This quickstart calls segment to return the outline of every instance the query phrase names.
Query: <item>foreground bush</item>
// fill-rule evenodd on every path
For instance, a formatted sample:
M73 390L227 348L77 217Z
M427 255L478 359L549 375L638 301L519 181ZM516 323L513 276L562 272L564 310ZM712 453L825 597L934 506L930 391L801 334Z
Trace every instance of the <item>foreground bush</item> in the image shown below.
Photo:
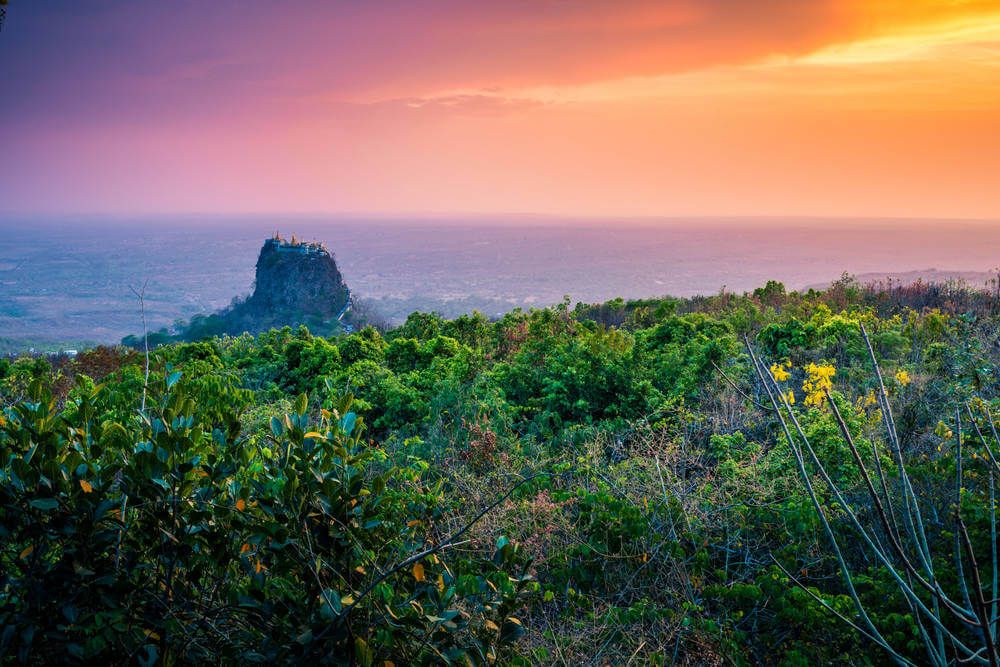
M150 397L146 412L125 423L103 419L104 387L81 387L78 397L61 409L41 382L31 384L28 399L7 410L0 428L0 654L21 662L57 664L71 658L84 662L302 662L369 664L494 660L498 647L519 637L522 627L510 613L529 577L507 574L517 557L515 548L502 538L491 558L451 558L448 539L427 545L428 528L440 511L438 494L423 483L420 467L400 468L385 464L378 450L361 438L362 422L350 409L350 397L328 402L314 422L305 395L299 397L291 414L272 418L269 437L254 446L242 435L238 412L225 408L239 402L239 390L200 391L203 404L195 403L174 372L162 383L162 393Z

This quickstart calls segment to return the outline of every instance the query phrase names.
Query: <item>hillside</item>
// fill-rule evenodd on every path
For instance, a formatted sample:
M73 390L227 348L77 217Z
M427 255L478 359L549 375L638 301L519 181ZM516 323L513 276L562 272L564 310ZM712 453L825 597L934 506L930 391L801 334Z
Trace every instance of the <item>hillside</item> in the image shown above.
M892 284L906 286L917 283L934 284L944 284L952 282L961 282L975 289L997 290L998 271L941 270L933 268L928 269L893 272L867 272L854 275L852 279L861 284L882 284L888 287ZM828 288L831 283L815 283L805 288L821 290Z
M24 662L105 662L125 653L148 663L515 664L858 664L970 661L995 646L989 618L997 610L996 495L1000 307L993 293L927 286L874 290L846 280L823 292L796 293L773 281L752 293L561 306L509 313L495 322L476 314L450 320L418 312L384 335L372 329L322 338L304 327L158 347L151 353L148 383L141 352L104 347L54 361L26 357L0 366L0 624L0 653Z

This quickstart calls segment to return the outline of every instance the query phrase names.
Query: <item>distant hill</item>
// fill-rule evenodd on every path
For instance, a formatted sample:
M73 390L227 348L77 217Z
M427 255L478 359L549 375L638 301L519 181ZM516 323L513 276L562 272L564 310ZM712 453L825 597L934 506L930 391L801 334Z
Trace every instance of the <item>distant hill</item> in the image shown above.
M933 268L907 271L899 272L876 272L856 274L852 277L861 285L891 283L899 285L907 285L919 282L928 283L946 283L954 281L961 281L974 288L995 290L998 271L974 271L940 270ZM816 283L809 285L804 289L826 290L834 281L824 283Z
M350 307L351 296L333 256L321 242L302 242L294 236L289 241L276 234L264 242L257 259L253 294L244 299L235 299L229 307L215 314L195 316L185 325L168 332L165 328L149 335L150 344L154 345L173 340L196 340L225 334L237 335L247 332L256 334L276 327L306 325L314 332L323 336L350 327L342 322ZM142 336L132 335L122 340L125 345L139 346L142 342Z

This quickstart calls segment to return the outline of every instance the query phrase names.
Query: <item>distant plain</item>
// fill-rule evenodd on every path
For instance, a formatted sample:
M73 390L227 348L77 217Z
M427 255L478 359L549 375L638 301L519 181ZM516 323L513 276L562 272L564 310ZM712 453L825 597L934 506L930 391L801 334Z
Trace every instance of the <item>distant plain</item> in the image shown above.
M255 260L263 239L275 231L324 241L333 253L349 287L387 319L398 323L412 310L434 310L450 316L477 309L492 317L512 309L552 304L568 296L572 302L673 295L678 296L753 289L771 279L783 281L789 289L828 284L845 272L869 278L895 273L947 279L958 266L967 281L981 287L1000 263L1000 222L814 219L568 220L551 218L375 220L265 217L228 219L0 220L0 353L26 349L58 349L119 341L123 336L142 331L137 302L130 289L147 283L147 313L152 330L201 313L211 313L252 290Z

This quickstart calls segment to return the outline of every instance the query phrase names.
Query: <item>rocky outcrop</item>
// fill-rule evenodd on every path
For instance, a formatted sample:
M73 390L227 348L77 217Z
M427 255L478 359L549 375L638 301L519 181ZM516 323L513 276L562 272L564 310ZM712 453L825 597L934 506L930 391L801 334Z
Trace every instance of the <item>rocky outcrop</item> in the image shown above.
M276 235L264 243L257 260L254 291L247 299L236 299L228 309L209 315L196 315L186 324L173 331L165 328L148 334L149 345L154 346L173 341L193 341L224 335L257 334L270 329L288 326L306 325L314 334L325 335L351 331L351 325L344 321L350 305L350 292L344 282L333 256L322 244L314 242L302 243L293 237L290 242ZM123 344L137 348L143 345L143 336L131 335L123 339Z
M349 299L349 292L333 257L323 245L318 243L301 243L296 240L288 241L276 236L264 242L257 261L254 292L238 309L255 320L267 325L263 327L334 320L343 313Z

